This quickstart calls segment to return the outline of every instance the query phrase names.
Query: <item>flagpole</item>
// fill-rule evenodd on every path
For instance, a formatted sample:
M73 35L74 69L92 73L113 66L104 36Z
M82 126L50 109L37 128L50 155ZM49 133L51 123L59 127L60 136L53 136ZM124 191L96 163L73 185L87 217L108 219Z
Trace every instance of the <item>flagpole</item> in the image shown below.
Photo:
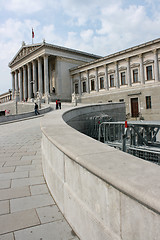
M32 30L32 44L33 44L34 32L33 27Z

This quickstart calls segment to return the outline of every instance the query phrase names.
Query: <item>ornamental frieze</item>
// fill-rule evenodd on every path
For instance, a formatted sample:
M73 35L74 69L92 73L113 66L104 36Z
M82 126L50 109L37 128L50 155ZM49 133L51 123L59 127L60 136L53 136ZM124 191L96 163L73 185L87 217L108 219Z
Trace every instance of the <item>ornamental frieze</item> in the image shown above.
M20 52L19 52L15 58L11 63L12 64L13 64L21 59L26 56L33 52L41 46L32 46L30 47L23 47Z

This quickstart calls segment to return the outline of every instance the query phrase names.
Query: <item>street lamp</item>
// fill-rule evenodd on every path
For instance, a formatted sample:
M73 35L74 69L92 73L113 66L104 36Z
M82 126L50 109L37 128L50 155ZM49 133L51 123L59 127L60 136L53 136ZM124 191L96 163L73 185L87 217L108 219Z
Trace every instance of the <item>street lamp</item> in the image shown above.
M10 97L9 101L11 101L11 96L12 90L10 88L9 91Z

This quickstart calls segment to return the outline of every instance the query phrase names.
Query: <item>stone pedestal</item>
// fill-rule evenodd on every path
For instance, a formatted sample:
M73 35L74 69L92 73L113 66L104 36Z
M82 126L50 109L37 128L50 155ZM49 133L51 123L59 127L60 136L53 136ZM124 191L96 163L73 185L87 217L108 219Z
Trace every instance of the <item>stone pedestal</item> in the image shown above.
M77 107L77 98L75 94L72 94L72 101L75 107L76 105Z
M37 92L37 97L38 109L41 109L41 102L42 96L40 92Z

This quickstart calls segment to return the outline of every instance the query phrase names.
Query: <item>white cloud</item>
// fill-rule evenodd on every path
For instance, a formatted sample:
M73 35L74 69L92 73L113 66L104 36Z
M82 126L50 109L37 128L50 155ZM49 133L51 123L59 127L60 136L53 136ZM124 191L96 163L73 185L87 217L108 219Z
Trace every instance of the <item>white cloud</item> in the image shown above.
M82 39L82 41L88 42L89 41L90 41L93 36L94 33L92 29L87 29L89 30L82 31L80 34L80 35Z
M36 12L37 12L43 9L45 5L45 2L40 0L22 0L24 1L20 0L9 0L5 2L5 8L10 11L16 12L18 14L30 14Z
M1 72L0 76L5 80L3 82L8 81L6 76L9 71L8 63L13 57L21 46L23 40L27 43L25 44L31 43L31 29L34 28L35 35L34 42L41 42L45 38L46 41L51 43L105 56L110 53L112 53L159 37L160 15L160 0L117 0L108 1L110 0L83 0L79 1L71 0L8 0L0 0L0 37L0 58ZM28 17L30 13L32 16Z
M43 26L41 33L43 40L44 38L46 42L56 44L58 41L58 45L59 43L60 45L64 43L62 43L63 41L63 39L59 36L57 34L55 30L55 26L52 24L48 25Z

